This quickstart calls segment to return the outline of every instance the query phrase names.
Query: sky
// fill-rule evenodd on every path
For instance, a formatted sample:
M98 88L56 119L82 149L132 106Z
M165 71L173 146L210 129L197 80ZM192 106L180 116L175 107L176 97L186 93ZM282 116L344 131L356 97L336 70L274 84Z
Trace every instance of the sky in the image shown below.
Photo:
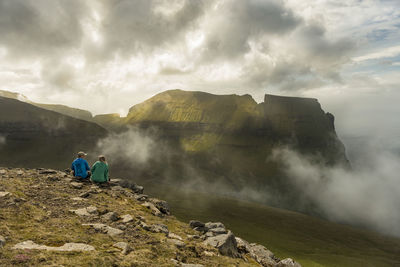
M22 93L35 102L58 103L89 110L94 114L117 113L125 115L130 107L162 91L169 89L199 90L217 94L250 94L260 103L265 93L318 98L324 109L335 114L338 133L344 136L378 135L400 136L399 112L400 52L400 0L249 0L245 1L233 0L100 0L0 0L0 89Z

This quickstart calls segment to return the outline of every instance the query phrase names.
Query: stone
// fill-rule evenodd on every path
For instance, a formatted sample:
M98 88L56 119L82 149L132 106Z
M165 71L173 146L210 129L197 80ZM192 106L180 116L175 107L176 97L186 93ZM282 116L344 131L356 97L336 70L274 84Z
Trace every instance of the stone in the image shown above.
M122 250L121 253L121 254L125 255L130 254L128 253L132 251L132 250L128 243L124 242L117 242L119 243L115 243L113 246Z
M152 214L156 216L160 216L158 217L162 216L162 214L154 204L149 202L146 202L142 204L141 205L151 210Z
M239 252L245 254L245 253L249 253L250 251L250 244L246 241L238 237L235 237L237 243L237 247Z
M151 201L156 207L156 208L164 214L169 215L170 213L170 209L169 204L165 201L153 198Z
M93 206L90 206L86 208L87 212L91 214L97 214L97 207Z
M144 187L136 184L133 184L128 187L135 193L138 194L143 194L144 190Z
M77 189L82 189L83 186L82 183L75 182L71 182L70 184L72 188Z
M2 236L0 234L0 248L4 247L6 243L6 239Z
M213 252L209 251L204 251L203 254L208 257L213 257L217 255Z
M178 248L183 248L185 245L186 244L182 241L175 239L167 239L167 242L174 245Z
M201 227L205 227L205 224L202 222L194 220L192 220L189 222L189 226L192 228Z
M0 198L4 198L9 196L12 194L9 192L0 192Z
M150 231L151 227L144 222L142 220L139 225L145 230Z
M21 176L25 173L24 172L20 170L15 173L19 176Z
M178 266L187 267L204 267L204 265L200 264L192 264L182 263Z
M84 226L90 226L94 228L96 230L109 235L112 237L114 237L123 233L123 231L122 230L111 227L104 224L98 223L94 223L96 224L81 224Z
M70 210L70 212L74 213L79 216L83 217L87 217L96 215L98 214L97 209L96 207L92 206L75 210Z
M291 258L287 258L285 259L284 259L280 261L276 264L276 267L301 267L301 265L292 259Z
M169 232L168 227L166 225L162 224L155 224L150 227L150 231L156 233L161 233L168 234Z
M4 175L8 172L6 170L2 169L0 171L0 175Z
M250 252L250 256L263 266L275 266L277 262L276 262L274 258L275 258L273 253L263 246L261 245L252 243L249 248Z
M95 249L94 247L83 243L67 243L60 247L51 247L43 245L39 245L30 240L16 244L13 248L11 248L16 250L21 249L45 250L52 251L94 251Z
M111 188L111 190L116 191L124 191L124 188L120 186L115 186Z
M148 196L143 194L134 194L133 198L134 197L137 201L144 201L148 199Z
M218 249L221 254L226 256L230 256L231 257L236 258L240 257L240 254L238 253L236 240L235 237L232 232L229 231L227 234L217 235L219 236L211 237L207 238L204 242L204 244L212 246Z
M209 222L205 224L205 227L209 228L207 229L220 228L225 228L225 226L220 222Z
M213 235L227 234L227 230L224 228L213 228L208 231L214 234Z
M118 220L118 216L117 213L113 212L109 212L101 216L101 219L105 221L112 221L110 222L116 221Z
M123 215L121 216L122 222L123 223L128 223L133 221L135 219L129 214L125 214L127 215Z
M55 170L47 169L45 170L41 169L43 170L39 170L39 174L57 174L57 171Z
M209 228L208 228L204 226L205 227L195 227L194 230L200 232L205 233L209 231Z
M78 196L82 198L86 198L91 194L89 193L93 193L91 191L87 191L87 192L82 193Z
M168 238L173 239L174 239L178 240L183 241L182 237L181 237L178 235L170 232L168 235Z

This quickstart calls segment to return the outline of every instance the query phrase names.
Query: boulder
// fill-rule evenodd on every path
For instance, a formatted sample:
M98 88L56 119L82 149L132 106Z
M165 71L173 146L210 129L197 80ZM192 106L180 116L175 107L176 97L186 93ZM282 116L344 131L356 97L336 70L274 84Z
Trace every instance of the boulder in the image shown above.
M128 223L133 221L134 219L131 215L127 214L126 215L122 215L121 217L122 221L122 223Z
M143 194L134 194L133 198L134 198L138 201L144 201L148 199L148 196Z
M209 233L210 232L214 235L227 234L227 230L224 228L211 228L213 229L209 229Z
M87 212L91 214L97 214L97 208L94 206L90 206L86 208Z
M284 259L280 261L276 264L276 267L301 267L301 265L292 259L291 258L287 258L285 259Z
M194 220L192 220L189 222L189 226L192 228L201 227L205 227L205 224L202 222Z
M113 222L118 220L118 216L117 213L113 212L109 212L101 216L101 219L108 222Z
M250 251L250 244L246 241L238 237L235 237L237 243L237 247L239 252L245 254L245 253L249 253Z
M181 237L178 235L170 232L168 235L168 238L173 239L174 239L178 240L183 241L182 237Z
M75 210L70 210L70 212L74 213L79 216L83 217L87 217L94 216L98 214L97 209L97 208L93 206L90 206L86 208L83 208Z
M6 170L2 169L0 171L0 175L4 175L8 172Z
M161 217L162 215L161 211L152 203L150 202L146 202L142 204L141 205L143 206L151 210L151 211L153 215Z
M125 255L130 254L128 253L132 251L132 250L128 243L124 242L119 242L113 245L113 246L122 250L121 253L121 254Z
M0 248L4 247L6 243L6 239L2 236L0 234Z
M182 241L175 239L167 239L167 242L174 245L178 248L183 248L185 245L186 244Z
M104 224L97 223L95 224L82 224L85 226L90 226L94 228L96 230L109 235L112 237L114 237L123 233L123 231L122 230L111 227Z
M225 226L220 222L209 222L205 224L205 227L209 228L207 229L220 228L225 228Z
M205 227L195 227L194 230L200 232L205 233L210 230L208 229L210 228L208 228L204 226Z
M229 231L227 234L217 235L219 236L211 237L207 238L204 242L204 244L212 246L218 249L221 254L226 256L230 256L231 257L236 258L240 257L240 254L238 253L236 240L235 237L232 232Z
M144 190L144 187L136 184L133 184L132 186L131 184L129 188L135 193L138 194L143 194Z
M167 226L163 224L155 224L150 227L150 231L156 233L163 233L168 235L169 231Z
M268 267L272 267L276 265L275 257L273 253L266 248L264 246L252 243L249 247L250 252L250 256L263 266Z
M12 195L11 194L10 192L9 192L0 192L0 198L4 198Z
M83 186L82 183L75 182L71 182L70 184L72 188L77 189L82 189Z
M51 247L43 245L39 245L30 240L19 243L17 244L11 249L19 250L18 249L26 250L24 249L42 250L55 251L64 251L68 252L73 251L94 251L95 249L94 247L83 243L67 243L60 247Z
M150 200L157 208L160 211L164 214L169 215L170 213L170 209L169 204L165 201L153 198L153 199Z

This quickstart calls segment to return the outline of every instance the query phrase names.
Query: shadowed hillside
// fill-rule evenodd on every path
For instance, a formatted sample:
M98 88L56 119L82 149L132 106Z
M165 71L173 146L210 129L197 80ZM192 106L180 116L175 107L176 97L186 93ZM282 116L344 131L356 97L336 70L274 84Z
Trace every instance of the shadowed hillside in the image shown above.
M30 104L9 98L0 97L0 135L2 139L0 146L0 165L32 166L36 164L41 164L44 166L67 166L78 150L88 150L94 146L99 138L106 136L107 131L96 124L66 116L58 113L39 108Z

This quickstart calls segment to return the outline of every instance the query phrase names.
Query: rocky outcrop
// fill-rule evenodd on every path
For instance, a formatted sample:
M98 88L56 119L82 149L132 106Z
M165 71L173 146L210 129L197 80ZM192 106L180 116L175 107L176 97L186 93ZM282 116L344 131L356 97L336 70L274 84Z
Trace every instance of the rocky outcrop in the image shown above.
M43 245L39 245L30 240L29 240L17 244L13 246L13 249L18 250L26 250L24 249L33 250L37 250L58 251L63 252L80 251L94 251L95 249L93 246L81 243L67 243L60 247L52 247Z

